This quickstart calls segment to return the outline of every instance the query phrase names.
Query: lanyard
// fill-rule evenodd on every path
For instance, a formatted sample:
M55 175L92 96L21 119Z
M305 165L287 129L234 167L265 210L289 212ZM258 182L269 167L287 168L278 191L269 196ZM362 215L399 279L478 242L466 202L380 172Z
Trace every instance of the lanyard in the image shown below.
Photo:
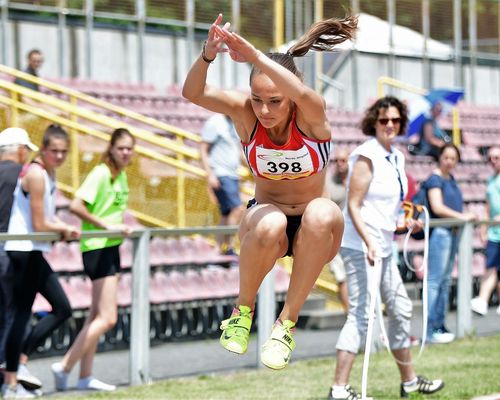
M403 201L404 199L404 191L400 173L398 168L397 167L397 157L398 156L394 155L394 164L392 163L390 154L385 157L386 159L396 171L399 184L400 188L400 201Z

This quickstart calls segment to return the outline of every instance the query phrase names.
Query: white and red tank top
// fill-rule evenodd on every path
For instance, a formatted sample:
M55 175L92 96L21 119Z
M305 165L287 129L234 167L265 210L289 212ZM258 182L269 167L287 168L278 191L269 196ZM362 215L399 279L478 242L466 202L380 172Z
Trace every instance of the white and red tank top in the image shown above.
M243 148L248 164L253 175L259 177L273 180L298 179L306 177L320 172L328 163L331 146L330 140L317 140L306 137L297 126L294 113L292 117L290 132L290 136L288 142L281 146L273 143L270 139L265 128L257 121L256 125L248 143L242 143Z

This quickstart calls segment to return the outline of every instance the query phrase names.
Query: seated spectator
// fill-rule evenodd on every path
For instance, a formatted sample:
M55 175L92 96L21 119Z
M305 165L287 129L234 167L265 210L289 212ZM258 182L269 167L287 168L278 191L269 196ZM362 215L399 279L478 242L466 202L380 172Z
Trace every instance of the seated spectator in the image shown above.
M420 138L414 149L414 154L425 155L429 155L433 157L437 160L441 148L446 144L451 142L451 138L438 124L437 120L442 112L442 104L438 102L433 105L431 112L431 117L424 121L420 133Z

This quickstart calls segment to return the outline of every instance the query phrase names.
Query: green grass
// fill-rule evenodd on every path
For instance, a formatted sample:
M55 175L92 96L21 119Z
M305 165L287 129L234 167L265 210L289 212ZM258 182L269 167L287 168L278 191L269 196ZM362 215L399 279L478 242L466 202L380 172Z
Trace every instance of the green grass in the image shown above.
M195 400L256 399L326 399L335 364L334 358L309 360L294 362L284 370L277 372L266 369L240 371L230 374L205 375L191 378L175 379L160 382L150 385L123 389L111 394L100 393L85 397L89 399L191 399ZM427 347L422 357L416 361L416 372L431 378L441 378L445 380L446 386L442 391L430 396L413 395L412 399L469 399L476 396L500 392L500 336L479 338L469 338L446 345L436 345ZM395 363L387 352L381 352L373 355L370 360L368 394L377 399L391 399L399 397L399 377ZM358 356L351 375L351 384L360 391L361 381L362 356Z

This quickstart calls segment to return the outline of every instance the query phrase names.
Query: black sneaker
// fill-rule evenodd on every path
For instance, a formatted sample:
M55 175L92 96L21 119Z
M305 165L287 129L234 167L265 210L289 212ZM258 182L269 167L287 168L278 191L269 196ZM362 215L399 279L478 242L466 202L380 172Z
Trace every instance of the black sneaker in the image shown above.
M422 376L417 376L417 380L414 384L410 385L405 385L401 382L400 393L400 398L406 398L412 393L431 394L436 392L440 390L444 387L444 382L439 379L433 380L429 380Z
M329 392L328 399L329 400L356 400L361 399L361 394L357 393L350 385L345 385L342 391L337 392L333 393L333 387L331 387ZM366 400L371 400L372 398L367 396Z

